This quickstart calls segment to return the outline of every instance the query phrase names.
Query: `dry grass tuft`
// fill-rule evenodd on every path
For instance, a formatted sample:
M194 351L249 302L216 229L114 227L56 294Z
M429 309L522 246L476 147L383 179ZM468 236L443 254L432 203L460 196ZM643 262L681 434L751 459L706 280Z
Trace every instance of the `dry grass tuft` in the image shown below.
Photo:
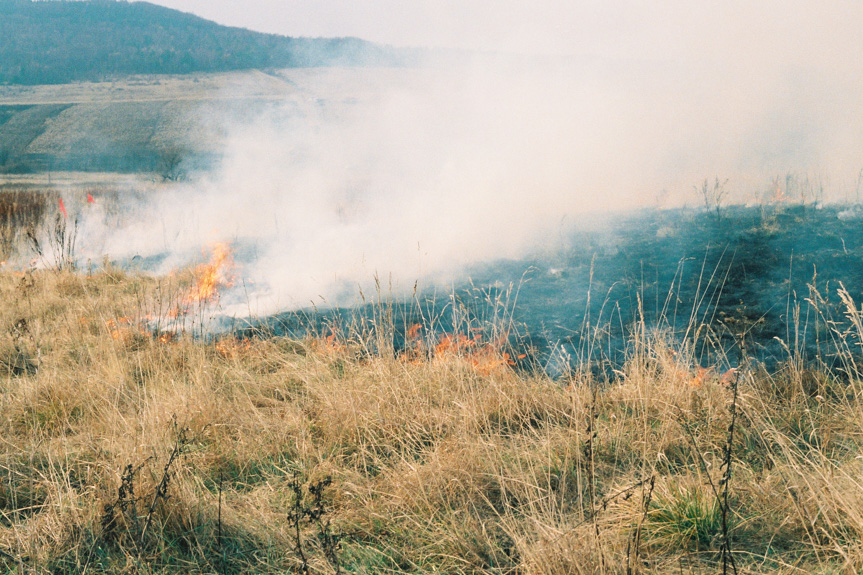
M0 262L4 263L15 255L18 247L23 244L23 236L27 230L34 230L40 226L46 215L57 203L57 195L25 187L0 190Z

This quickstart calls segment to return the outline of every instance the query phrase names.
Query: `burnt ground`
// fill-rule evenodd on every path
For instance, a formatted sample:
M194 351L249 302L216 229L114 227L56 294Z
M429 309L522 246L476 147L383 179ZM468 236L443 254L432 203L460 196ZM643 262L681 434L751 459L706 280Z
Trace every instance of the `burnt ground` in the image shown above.
M823 318L845 319L836 290L843 284L855 301L863 301L863 210L841 206L786 206L730 207L717 215L690 209L640 211L612 217L600 229L575 226L565 233L564 248L531 258L491 262L471 267L466 281L453 297L421 296L395 312L396 348L404 347L403 327L422 322L433 335L465 328L473 320L512 319L520 336L510 338L514 346L530 349L532 357L541 356L552 372L558 370L563 355L612 370L624 360L625 344L641 321L648 331L662 329L677 341L694 343L696 356L704 364L736 365L745 354L772 367L790 357L786 345L805 360L831 362L835 353ZM313 324L318 330L346 321L380 321L380 309L334 310L270 318L268 328L290 333ZM812 303L813 287L821 295L820 317ZM434 326L428 326L430 316L438 318Z

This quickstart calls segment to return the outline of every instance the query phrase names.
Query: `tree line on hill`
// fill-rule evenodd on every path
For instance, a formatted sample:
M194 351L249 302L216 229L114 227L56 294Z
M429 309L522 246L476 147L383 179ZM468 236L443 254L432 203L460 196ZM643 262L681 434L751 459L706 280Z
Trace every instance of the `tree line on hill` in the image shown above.
M378 45L355 38L294 38L223 26L196 16L145 2L129 2L116 0L63 1L0 0L0 84L54 84L78 81L99 81L131 74L182 74L194 72L215 72L248 69L324 66L407 65L416 59L418 52Z

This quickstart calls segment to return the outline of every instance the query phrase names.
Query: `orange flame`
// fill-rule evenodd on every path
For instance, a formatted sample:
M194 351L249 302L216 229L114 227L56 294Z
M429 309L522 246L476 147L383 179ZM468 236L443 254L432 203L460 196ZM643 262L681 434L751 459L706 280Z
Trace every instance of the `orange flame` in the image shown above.
M472 338L460 333L455 334L444 334L440 339L438 343L435 347L435 354L439 356L448 355L457 355L470 353L472 349L478 345L482 337L477 335Z
M340 340L340 336L338 328L332 327L330 333L330 334L326 336L322 343L324 348L329 351L338 351L343 350L344 346Z
M112 339L121 343L126 344L142 338L152 340L164 344L176 343L178 337L178 333L155 330L148 325L151 315L136 318L126 316L107 319L104 323L109 334ZM79 321L82 327L90 326L90 319L86 317L81 317Z
M348 348L342 336L338 327L334 326L329 326L329 334L325 336L321 335L312 340L311 344L314 349L327 354L331 353L336 354L345 352Z
M219 339L215 344L215 349L220 356L226 359L238 359L243 353L252 349L252 340L241 340L234 337Z
M417 365L421 364L424 360L428 359L428 355L425 343L420 332L423 328L423 324L415 323L405 329L405 347L401 353L401 360L410 363Z
M455 357L467 362L476 372L482 375L489 375L504 368L517 366L517 362L508 352L502 351L506 341L506 337L494 342L483 342L480 333L469 338L466 334L457 333L453 334L443 334L435 348L435 356L440 358ZM527 354L519 354L516 359L520 360L525 358Z
M711 367L705 368L698 366L694 369L694 373L684 372L682 376L684 380L688 380L689 386L693 388L701 388L707 382L718 383L726 387L730 387L734 383L738 376L738 372L737 368L731 368L724 372L719 374L716 367Z
M738 376L738 368L730 368L720 376L719 380L721 384L730 387L737 380Z
M411 341L419 339L419 333L423 328L422 324L417 323L410 326L406 331L405 335L406 339Z
M186 298L186 303L207 302L214 298L217 294L220 287L228 287L232 284L229 271L234 267L230 249L227 243L219 243L214 246L212 255L208 263L198 265L193 272L195 280Z
M774 189L770 201L774 204L778 204L787 203L789 199L786 193L782 188L778 177L773 180Z
M135 322L131 317L124 316L122 317L109 319L105 321L105 325L112 339L122 343L128 343L141 336L149 337L149 333L139 322Z
M689 385L694 388L701 388L706 380L712 375L712 369L700 367L696 368L694 376L689 380Z
M420 324L411 324L405 331L405 348L401 353L401 358L404 362L417 365L424 363L433 357L443 361L458 361L468 365L481 375L489 375L504 368L517 366L517 362L528 357L523 352L514 357L504 350L508 338L504 336L492 342L484 342L481 335L482 328L472 328L473 336L458 332L442 334L434 346L428 347L420 332L424 327Z

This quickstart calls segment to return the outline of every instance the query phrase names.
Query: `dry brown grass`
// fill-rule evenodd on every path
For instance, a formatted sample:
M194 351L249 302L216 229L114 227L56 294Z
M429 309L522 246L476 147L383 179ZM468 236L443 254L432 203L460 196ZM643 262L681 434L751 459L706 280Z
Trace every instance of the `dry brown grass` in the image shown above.
M182 335L160 342L146 318L182 292L182 278L149 278L111 269L91 275L66 272L0 273L0 567L38 572L298 572L333 573L714 573L720 570L720 510L710 484L719 485L730 417L728 379L699 370L685 349L658 336L638 335L618 381L602 383L580 374L560 382L503 368L484 374L459 356L412 362L362 353L363 342L294 341L283 338L202 340ZM860 445L863 408L857 375L814 372L792 363L774 375L750 366L741 370L728 519L735 562L739 573L849 573L863 570L863 488ZM303 486L300 509L315 506L307 487L331 477L322 493L320 522L293 520L297 481ZM343 534L337 548L320 534Z
M23 242L22 234L28 229L36 229L41 225L50 208L56 205L57 195L38 189L23 186L9 188L0 190L0 262L4 262L14 255L17 249Z

